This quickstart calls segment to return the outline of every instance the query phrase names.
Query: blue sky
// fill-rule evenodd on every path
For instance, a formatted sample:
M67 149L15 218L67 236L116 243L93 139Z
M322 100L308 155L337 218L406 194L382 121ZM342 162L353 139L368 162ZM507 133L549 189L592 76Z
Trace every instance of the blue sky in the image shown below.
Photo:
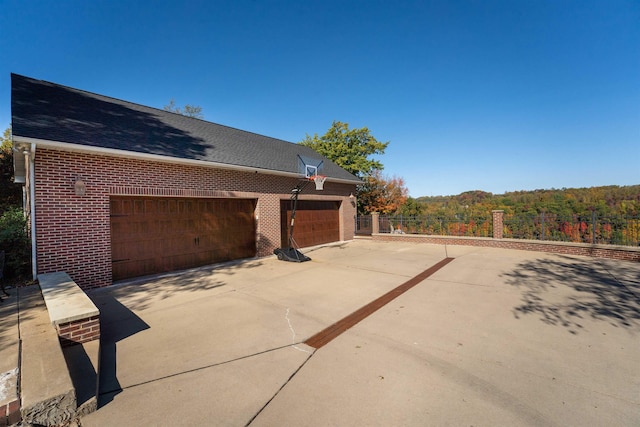
M236 0L232 1L64 0L50 1L0 0L0 128L10 124L10 72L16 73L162 109L172 97L178 105L201 105L206 120L294 142L302 140L306 134L323 134L335 119L356 127L367 127L378 140L391 142L381 159L385 174L403 177L412 196L456 194L474 189L495 192L552 188L640 184L640 4L637 0L375 1L280 1Z

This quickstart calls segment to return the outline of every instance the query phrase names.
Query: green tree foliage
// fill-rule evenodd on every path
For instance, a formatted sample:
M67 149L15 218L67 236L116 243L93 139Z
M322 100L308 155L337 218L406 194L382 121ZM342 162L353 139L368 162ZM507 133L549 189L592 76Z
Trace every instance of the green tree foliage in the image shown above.
M372 174L376 170L382 170L383 166L381 162L370 157L383 154L389 142L381 142L372 136L368 128L350 129L348 123L334 121L328 131L322 137L315 134L311 137L307 134L300 144L310 147L320 154L328 158L346 170L358 177L362 178Z
M11 126L4 131L0 147L0 214L11 207L16 206L20 207L22 203L22 190L20 185L13 182L14 171L13 166L13 157L11 131Z
M174 99L171 99L169 103L163 107L164 110L172 112L186 116L200 119L204 118L201 107L187 104L182 108L176 106Z
M5 263L4 276L10 280L22 277L27 277L30 271L30 265L31 245L27 230L26 218L22 209L22 186L13 182L14 171L13 166L13 149L11 126L4 131L0 147L0 251L5 251Z
M422 215L423 210L422 205L415 199L411 197L408 197L404 204L402 204L396 214L410 217L414 217Z
M480 237L491 237L492 210L499 209L504 211L503 236L509 238L544 240L636 246L640 246L640 185L627 186L611 186L573 189L522 191L496 195L480 191L472 191L453 196L421 197L414 201L409 198L390 220L407 233ZM419 211L414 209L414 203L419 206Z
M373 212L377 212L386 215L397 213L401 207L406 203L408 191L403 179L399 177L385 177L379 170L375 170L364 178L364 184L359 188L358 195L358 212L361 214L369 214Z
M27 230L26 218L21 208L14 206L4 211L0 217L0 251L5 250L5 268L4 275L9 279L23 277L27 277L30 271L30 265L31 245Z
M2 152L10 151L12 147L12 129L10 125L3 133L2 141L0 145L0 150L2 150Z
M499 195L480 191L472 191L453 196L420 197L415 200L422 206L423 214L435 214L445 216L455 215L466 210L474 212L489 212L495 209L503 209L507 215L514 214L538 214L543 212L563 217L595 211L598 217L616 215L635 216L640 215L640 184L630 186L608 186L585 188L572 188L511 192Z

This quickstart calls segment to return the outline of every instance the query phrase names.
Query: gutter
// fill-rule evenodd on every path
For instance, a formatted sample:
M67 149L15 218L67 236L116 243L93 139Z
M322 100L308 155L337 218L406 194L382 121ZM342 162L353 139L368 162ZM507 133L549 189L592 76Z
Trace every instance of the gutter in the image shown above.
M29 211L31 242L31 249L32 271L33 280L37 279L36 236L35 191L35 164L36 144L32 143L29 145L23 145L21 149L24 156L24 168L25 176L24 182L26 185L26 191L23 192L23 208Z
M163 155L142 153L132 151L90 146L85 145L18 136L14 134L12 139L16 142L30 144L34 145L37 144L42 148L47 148L65 151L127 158L178 164L224 169L245 172L259 173L273 175L297 178L300 178L300 174L291 172L266 169L262 168L229 164L202 160L186 159L171 157ZM358 180L347 179L328 177L327 181L331 182L351 184L362 184L362 181Z

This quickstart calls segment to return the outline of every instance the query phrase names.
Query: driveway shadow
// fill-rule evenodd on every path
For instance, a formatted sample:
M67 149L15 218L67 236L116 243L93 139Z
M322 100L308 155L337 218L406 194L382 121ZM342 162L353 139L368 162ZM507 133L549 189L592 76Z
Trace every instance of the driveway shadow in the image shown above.
M117 377L117 343L141 331L149 329L149 325L128 308L121 304L116 298L104 293L94 300L100 311L101 332L100 343L98 395L98 409L111 401L122 389Z
M544 322L550 325L566 327L571 334L576 334L584 327L583 322L586 318L607 322L616 327L631 328L640 328L640 265L633 263L605 263L597 259L582 260L565 256L551 259L540 259L522 262L512 271L504 274L507 278L506 283L522 290L522 303L513 309L514 317L519 318L523 315L537 315Z
M18 313L17 290L15 289L11 290L11 296L7 297L3 295L3 300L0 304L0 351L9 350L15 346L17 349L18 341L18 321L19 317ZM23 317L23 321L32 317L26 310L21 313Z
M141 278L123 283L118 287L99 289L88 294L100 311L101 332L100 343L98 401L98 409L112 401L114 397L122 391L122 387L117 377L117 367L118 363L117 348L119 342L151 327L135 313L143 312L154 304L181 293L203 292L227 285L225 278L235 274L239 270L251 269L263 265L261 260L243 260L243 261L211 266L158 276Z
M263 264L262 260L244 260L212 265L184 271L170 273L162 275L142 277L137 279L121 282L118 287L108 292L116 297L125 297L129 308L136 311L144 310L150 307L155 301L167 299L180 293L187 293L207 291L227 285L225 277L232 276L239 270L253 269Z

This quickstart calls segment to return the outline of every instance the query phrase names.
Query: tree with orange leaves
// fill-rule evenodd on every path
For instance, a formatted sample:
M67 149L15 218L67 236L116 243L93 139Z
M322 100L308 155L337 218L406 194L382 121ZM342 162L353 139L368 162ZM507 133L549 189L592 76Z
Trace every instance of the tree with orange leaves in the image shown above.
M374 170L370 174L363 178L364 184L360 186L358 193L358 214L369 214L376 212L385 215L396 213L402 207L406 201L408 196L408 191L402 178L397 176L387 177L382 174L380 170Z

